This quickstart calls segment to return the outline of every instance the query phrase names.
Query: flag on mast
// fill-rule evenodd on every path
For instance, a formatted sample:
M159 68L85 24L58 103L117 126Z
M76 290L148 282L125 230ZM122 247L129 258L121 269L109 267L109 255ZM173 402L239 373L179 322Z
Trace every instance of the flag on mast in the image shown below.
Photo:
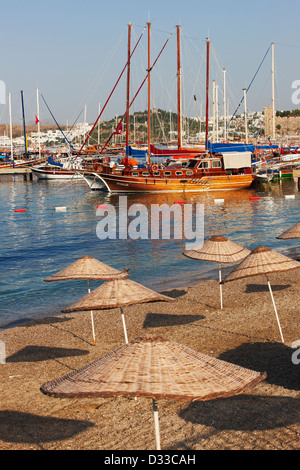
M122 134L123 130L122 121L120 121L117 126L114 132L113 131L113 135L117 134L118 135Z

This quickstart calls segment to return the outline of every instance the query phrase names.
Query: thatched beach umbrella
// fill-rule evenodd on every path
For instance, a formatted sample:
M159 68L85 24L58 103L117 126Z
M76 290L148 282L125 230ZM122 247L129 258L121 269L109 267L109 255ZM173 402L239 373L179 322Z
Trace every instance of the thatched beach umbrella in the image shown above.
M44 280L46 282L62 281L66 280L85 279L87 280L88 288L88 293L90 293L90 280L106 280L124 278L128 276L128 272L122 272L105 264L94 258L88 256L84 256L62 270ZM94 345L96 344L94 324L93 311L91 311L91 319L93 339Z
M161 337L155 336L151 337L139 338L100 358L83 368L73 372L59 379L43 384L40 389L44 394L60 398L101 397L146 397L153 400L154 419L157 450L160 450L160 435L156 399L166 399L184 401L202 401L241 394L266 378L266 374L254 371L202 354L183 345L173 342Z
M225 278L224 282L232 281L243 278L253 276L264 274L266 275L268 286L272 301L278 325L282 341L284 344L284 340L276 306L273 295L270 282L268 276L268 274L276 272L281 272L300 268L300 263L267 247L262 246L255 249Z
M276 238L279 239L295 239L300 238L300 222L299 222L293 226Z
M184 251L183 254L188 257L194 259L205 261L216 262L219 264L219 275L220 297L221 309L223 309L222 281L221 266L222 263L228 264L232 264L241 261L252 251L230 240L223 236L218 235L212 237L206 241L200 249Z
M160 301L174 301L175 299L155 292L136 282L126 279L116 279L114 280L108 281L63 311L65 313L77 311L94 310L102 310L120 308L121 312L124 333L126 344L128 340L123 307L136 304Z

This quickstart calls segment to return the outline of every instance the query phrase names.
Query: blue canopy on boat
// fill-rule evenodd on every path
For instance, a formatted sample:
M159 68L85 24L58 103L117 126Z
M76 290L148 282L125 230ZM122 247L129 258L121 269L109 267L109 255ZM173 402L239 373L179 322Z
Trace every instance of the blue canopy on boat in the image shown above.
M58 162L56 162L50 157L48 157L48 162L49 164L61 167L63 167L63 164Z
M251 144L231 143L212 143L208 141L207 143L207 147L206 148L212 152L220 153L229 152L249 152L254 153L255 149L259 149L261 150L265 149L268 150L279 149L278 145L261 145L255 146Z
M255 148L253 145L234 143L215 143L207 142L207 144L206 148L212 152L220 153L227 152L251 152L253 153Z
M126 149L126 155L134 157L146 157L147 153L147 150L143 150L130 147L132 146L127 146Z

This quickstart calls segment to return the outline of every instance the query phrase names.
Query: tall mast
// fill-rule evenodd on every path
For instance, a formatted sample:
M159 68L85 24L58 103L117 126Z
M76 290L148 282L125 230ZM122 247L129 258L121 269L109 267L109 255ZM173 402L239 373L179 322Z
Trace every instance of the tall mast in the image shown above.
M23 91L21 91L21 99L22 109L23 125L24 141L25 153L25 157L27 157L27 143L26 132L25 117L24 104L23 95Z
M209 56L210 42L207 38L207 61L206 80L206 123L205 142L205 147L207 150L208 135L208 131L209 111Z
M177 126L178 130L178 150L182 145L182 127L181 106L181 73L180 52L180 27L181 26L177 25L177 116L178 122Z
M151 127L150 123L151 115L150 106L151 108L150 97L151 86L150 77L151 67L150 46L150 38L151 36L150 31L151 23L149 22L147 23L148 31L148 162L149 166L151 162L150 156L150 152L151 134Z
M39 158L41 158L41 151L40 134L40 123L39 106L39 90L37 87L36 91L36 95L37 109L37 115L38 133L38 144L39 154Z
M218 97L218 90L219 86L217 85L216 84L215 96L215 100L216 118L216 141L218 144L219 140L219 114Z
M226 142L227 138L227 134L226 117L227 113L226 108L226 70L224 67L223 72L223 101L224 115L223 119L224 133L224 139Z
M11 155L11 159L13 159L13 149L12 132L12 119L11 102L11 93L8 93L9 107L9 112L10 130L10 137Z
M99 146L100 144L100 120L98 120L98 138L97 142ZM98 108L98 115L100 115L101 108L101 104L99 101Z
M274 74L275 76L274 57L274 43L272 43L272 137L274 141L275 139L275 81Z
M213 80L213 97L212 101L213 107L213 129L212 138L212 142L215 142L215 138L216 122L216 89L215 80Z
M244 93L244 113L245 131L245 143L248 144L248 132L247 115L247 103L246 99L247 95L247 89L245 88L243 89Z
M130 128L129 117L129 113L130 85L130 65L131 45L131 23L129 23L128 26L128 54L127 75L127 91L126 112L126 150L129 144L129 132Z

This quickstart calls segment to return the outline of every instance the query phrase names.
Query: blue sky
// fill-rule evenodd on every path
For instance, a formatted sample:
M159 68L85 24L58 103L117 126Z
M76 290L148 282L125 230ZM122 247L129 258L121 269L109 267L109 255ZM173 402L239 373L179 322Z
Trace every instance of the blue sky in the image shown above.
M198 0L154 0L150 2L141 0L113 1L79 0L0 0L1 14L1 56L0 79L6 83L6 91L12 94L13 122L21 120L20 90L24 91L26 119L32 121L36 112L35 91L37 86L59 123L72 125L79 115L79 121L83 120L83 109L86 104L88 122L94 122L98 114L98 106L104 104L126 62L127 44L127 24L132 23L132 45L137 40L147 22L151 21L151 56L153 61L171 32L173 33L152 74L153 106L176 111L176 36L174 30L175 25L180 24L183 77L184 112L188 115L204 114L205 60L205 40L209 36L211 43L211 80L215 79L219 87L220 111L222 115L222 69L226 67L227 99L232 113L243 95L242 89L249 85L271 43L275 42L276 88L276 109L295 109L291 100L293 80L300 80L299 0L254 0L250 1L236 0L205 2ZM270 50L248 94L247 103L250 111L260 110L271 104L271 56ZM144 77L146 66L147 36L145 32L141 44L132 61L132 76L131 93L134 94ZM125 112L126 84L125 74L103 116L105 120ZM147 108L146 87L132 106L132 112ZM8 122L8 107L0 104L0 123ZM52 119L40 97L41 120Z

